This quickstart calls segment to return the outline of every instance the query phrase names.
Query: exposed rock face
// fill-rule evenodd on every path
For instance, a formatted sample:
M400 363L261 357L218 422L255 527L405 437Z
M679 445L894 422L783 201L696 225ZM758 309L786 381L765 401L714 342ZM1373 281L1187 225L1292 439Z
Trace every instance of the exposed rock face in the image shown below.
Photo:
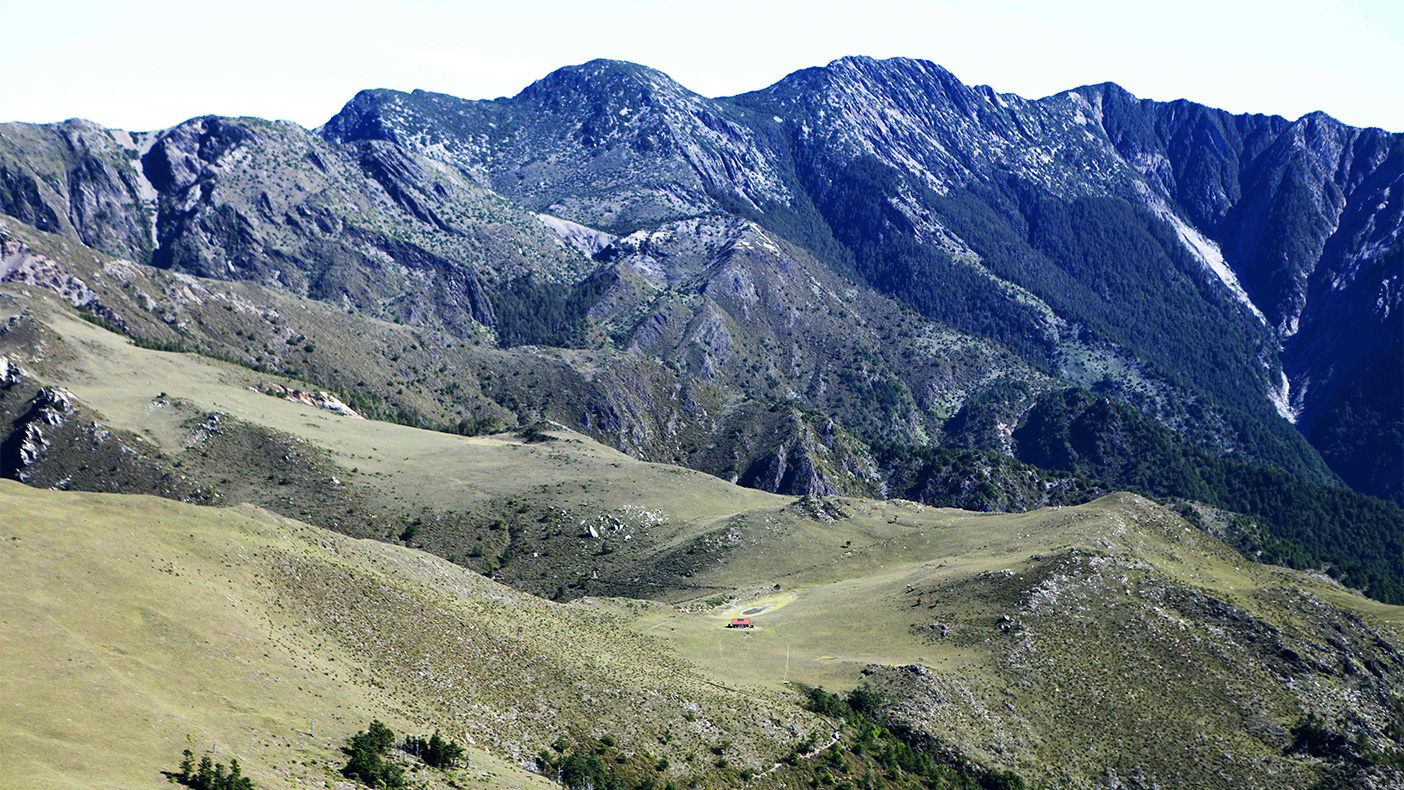
M96 295L88 285L68 271L62 264L47 256L34 253L27 245L8 235L0 227L0 282L18 282L45 288L56 293L77 307L89 307L96 299Z
M1164 104L1136 100L1114 85L1086 89L1102 107L1102 124L1122 155L1165 191L1178 211L1222 248L1225 258L1282 343L1287 408L1302 430L1324 451L1329 442L1314 430L1317 423L1347 392L1361 389L1396 402L1381 390L1385 378L1364 373L1392 357L1389 348L1400 338L1401 225L1404 209L1404 142L1398 134L1346 126L1318 112L1292 122L1279 118L1234 116L1187 102ZM1380 450L1366 450L1375 461L1360 465L1330 453L1328 460L1353 485L1378 494L1395 481L1379 472Z
M1234 414L1200 421L1144 403L1157 417L1223 450L1253 453L1265 443L1281 445L1264 456L1320 478L1321 462L1285 427L1264 438L1241 426L1301 415L1306 430L1349 378L1356 359L1376 359L1400 327L1381 322L1398 307L1400 200L1400 136L1346 127L1320 114L1298 120L1229 114L1187 102L1141 102L1113 85L1086 87L1036 101L964 84L934 63L905 59L847 58L795 73L767 89L730 99L703 100L644 67L600 61L560 70L513 98L481 103L422 93L363 92L322 131L332 140L389 139L467 171L505 194L578 221L627 228L688 212L726 210L746 213L806 244L821 245L827 228L851 251L875 245L894 271L858 271L863 280L945 321L1018 345L1020 337L1048 338L1020 349L1028 356L1067 360L1065 335L1091 334L1092 345L1122 344L1156 376L1193 380L1191 371L1219 367L1220 379L1167 400L1206 400ZM1137 234L1166 247L1152 267L1121 276L1136 254L1098 271L1078 271L1086 252L1063 257L1042 239L1065 237L1053 218L1066 205L1083 206L1073 225L1132 223ZM1159 300L1196 328L1142 335L1146 320L1120 308ZM846 227L854 202L891 206L891 217L856 228ZM907 265L893 237L914 238L938 254L924 265ZM995 238L1024 235L1025 252L1000 251ZM1361 351L1341 366L1324 350L1347 345ZM953 303L919 293L927 287L960 289ZM1122 377L1111 382L1129 393L1144 392L1142 383ZM980 212L1003 215L1010 225L992 225ZM677 188L665 191L650 179L671 178ZM813 229L797 232L798 216ZM1215 348L1204 337L1226 338Z
M472 187L453 179L435 178L401 150L367 143L353 151L337 151L296 126L205 117L179 126L162 135L141 163L160 193L156 265L210 277L257 280L320 299L338 301L366 312L416 323L431 322L471 335L473 324L493 324L492 307L478 270L484 251L468 232L442 220L444 196L455 190L461 203L473 202ZM443 234L433 245L408 240L427 233ZM286 189L269 189L274 178L291 185ZM261 175L248 181L242 174L250 169Z
M357 419L364 419L361 415L334 395L324 391L310 392L289 388L282 388L282 396L287 400L323 409L339 414Z
M1000 266L994 246L979 237L980 225L953 212L983 203L1029 224L1033 249L1076 277L1087 278L1038 241L1038 227L1049 213L1029 194L1050 193L1065 203L1108 198L1143 208L1171 228L1190 258L1179 274L1219 302L1218 312L1238 303L1238 318L1229 322L1248 344L1267 349L1229 375L1285 402L1279 411L1311 421L1313 408L1344 382L1356 357L1374 358L1400 327L1382 322L1399 299L1386 285L1400 275L1401 137L1373 129L1354 129L1317 114L1292 123L1279 118L1233 115L1185 102L1165 104L1138 100L1113 85L1082 88L1035 102L962 85L932 63L846 59L796 74L769 89L737 99L787 117L793 112L813 131L796 135L821 184L843 178L846 163L869 158L902 175L909 186L890 192L915 234L956 249L969 245L995 275L1031 290L1067 319L1094 326L1100 293L1068 303L1024 272ZM1165 370L1178 364L1133 341L1136 353ZM1351 347L1345 367L1327 359L1327 347ZM1117 330L1105 324L1097 333L1125 341L1130 323ZM1220 384L1200 391L1223 402L1231 389ZM1187 346L1176 354L1193 361L1205 351ZM1350 295L1358 276L1363 295ZM1312 309L1332 317L1313 321ZM1177 286L1159 289L1162 300ZM1203 301L1186 293L1186 304ZM1383 282L1383 305L1375 306ZM997 192L1021 197L991 198Z
M822 448L812 442L810 432L794 414L785 427L799 434L792 439L777 445L767 454L749 464L736 482L746 486L770 491L804 495L827 496L839 493L823 474L819 453Z
M167 459L136 436L113 431L100 422L65 389L40 386L8 358L0 357L0 477L11 478L35 487L125 493L146 493L184 501L211 502L211 493L176 472Z
M87 121L75 119L52 125L0 124L0 211L48 232L61 234L94 248L134 260L147 260L153 247L151 203L156 196L133 163L152 135L134 135L118 130L109 130Z
M625 230L698 214L716 208L715 193L754 208L789 192L775 159L736 109L692 93L660 72L631 63L598 60L557 70L512 98L483 102L424 92L363 91L321 130L328 139L343 142L366 139L393 141L415 150L428 151L528 207L597 227Z
M372 141L339 148L292 124L205 116L163 132L136 137L75 122L53 127L6 125L0 137L0 162L19 162L0 176L15 184L0 209L20 219L110 253L208 277L252 280L349 306L380 317L445 326L467 336L495 322L487 282L534 272L549 279L577 277L590 263L573 248L559 246L550 230L458 175L395 146ZM79 156L79 161L61 177L46 170ZM42 184L67 182L69 195L52 194ZM108 194L125 189L125 203ZM86 208L101 197L101 208Z
M24 373L18 364L14 363L7 357L0 356L0 387L9 387L19 382Z
M538 214L537 217L564 243L578 250L583 254L592 258L616 240L614 236L583 225L546 214Z

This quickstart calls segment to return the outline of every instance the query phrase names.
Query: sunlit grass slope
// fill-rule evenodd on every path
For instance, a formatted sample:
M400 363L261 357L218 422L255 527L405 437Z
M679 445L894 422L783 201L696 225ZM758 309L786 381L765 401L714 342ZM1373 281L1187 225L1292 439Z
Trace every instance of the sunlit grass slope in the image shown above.
M0 727L0 787L155 787L186 747L239 759L260 787L319 786L335 779L341 740L377 716L401 731L443 730L474 743L473 766L458 778L498 789L546 786L515 766L560 734L576 739L614 733L629 750L672 755L676 774L691 770L684 757L723 737L737 741L736 761L761 766L795 739L821 727L782 695L735 694L704 682L659 643L629 631L619 618L581 607L557 605L512 590L419 551L349 538L247 507L215 510L146 497L45 492L3 480L0 490L0 686L5 689Z

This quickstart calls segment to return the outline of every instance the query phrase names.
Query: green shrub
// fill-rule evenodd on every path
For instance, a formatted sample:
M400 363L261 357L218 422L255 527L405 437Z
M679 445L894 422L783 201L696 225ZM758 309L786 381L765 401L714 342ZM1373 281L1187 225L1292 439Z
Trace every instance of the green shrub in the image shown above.
M164 772L170 781L196 790L254 790L254 785L250 779L242 775L239 760L232 758L227 771L223 764L213 762L209 755L202 756L197 768L192 750L185 749L178 772Z
M432 768L445 769L457 767L461 760L466 767L468 761L465 756L465 749L452 740L445 741L440 735L437 729L428 739L421 736L407 736L401 748L408 753L418 757Z

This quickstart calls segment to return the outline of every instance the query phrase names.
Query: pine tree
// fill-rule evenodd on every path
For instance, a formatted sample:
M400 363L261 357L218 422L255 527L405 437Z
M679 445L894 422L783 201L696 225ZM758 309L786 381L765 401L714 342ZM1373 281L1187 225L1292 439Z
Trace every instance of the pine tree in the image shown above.
M386 754L394 744L394 735L392 730L382 722L377 719L372 721L367 730L368 746L378 754Z
M393 730L376 719L365 731L360 731L349 738L343 750L350 758L342 773L346 777L376 788L399 788L404 786L404 768L382 757L394 746Z

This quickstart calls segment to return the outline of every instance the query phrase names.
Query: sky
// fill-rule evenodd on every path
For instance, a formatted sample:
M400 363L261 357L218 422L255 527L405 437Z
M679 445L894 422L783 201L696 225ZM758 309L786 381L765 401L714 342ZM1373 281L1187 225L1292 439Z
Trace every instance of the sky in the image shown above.
M657 68L698 93L715 97L760 89L790 72L852 54L924 58L942 64L963 81L1033 98L1090 83L1115 81L1141 98L1188 99L1237 112L1259 112L1295 118L1320 109L1349 124L1404 131L1404 2L1393 0L1110 2L1095 0L981 2L737 2L673 3L596 0L587 4L533 0L474 2L267 0L99 2L95 0L0 0L0 120L50 122L77 116L129 130L159 129L201 114L251 115L319 126L363 88L426 89L472 99L512 95L554 69L600 57L634 61Z

